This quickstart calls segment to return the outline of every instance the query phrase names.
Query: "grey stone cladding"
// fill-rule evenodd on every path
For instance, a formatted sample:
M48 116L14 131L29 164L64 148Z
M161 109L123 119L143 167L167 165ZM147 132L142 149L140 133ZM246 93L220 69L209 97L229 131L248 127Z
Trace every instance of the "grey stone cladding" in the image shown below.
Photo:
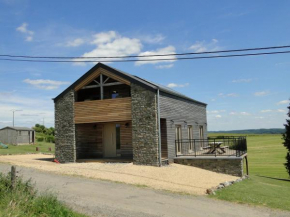
M157 94L154 92L133 83L131 85L132 113L132 128L133 162L134 164L158 166L158 133L157 110Z
M197 167L208 170L216 172L221 173L242 177L243 175L243 158L241 157L236 157L234 158L226 159L212 158L208 159L196 158L187 159L177 158L174 159L174 162L180 164Z
M71 162L75 162L76 158L75 134L74 113L74 100L75 102L74 90L71 90L55 102L55 156L58 161L62 163Z

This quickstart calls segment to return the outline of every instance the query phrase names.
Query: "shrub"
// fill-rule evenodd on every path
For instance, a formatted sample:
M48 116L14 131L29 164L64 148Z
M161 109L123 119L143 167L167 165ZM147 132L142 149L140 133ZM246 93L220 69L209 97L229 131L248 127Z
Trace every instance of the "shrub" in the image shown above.
M44 140L44 138L42 137L38 137L37 140L39 142L43 142Z
M46 136L46 142L54 143L55 141L55 140L54 136L50 135Z

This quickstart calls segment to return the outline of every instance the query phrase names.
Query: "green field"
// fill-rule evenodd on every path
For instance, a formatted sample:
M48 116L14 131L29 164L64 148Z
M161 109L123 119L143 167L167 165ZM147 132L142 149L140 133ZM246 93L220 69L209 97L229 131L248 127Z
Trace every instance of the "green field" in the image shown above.
M249 170L250 179L233 185L220 191L218 191L216 195L211 197L241 203L246 203L256 205L269 206L267 207L282 209L290 211L290 181L283 181L275 179L267 178L261 176L286 179L289 177L283 164L285 163L286 149L282 144L282 135L247 135ZM216 136L221 134L210 134L210 136ZM232 136L235 134L227 134Z
M16 146L12 145L8 145L8 149L4 149L0 147L0 155L18 154L37 153L49 153L54 154L54 143L41 142L37 142L33 145L20 145ZM39 151L36 151L36 147L40 148L39 149ZM48 151L50 147L52 151Z

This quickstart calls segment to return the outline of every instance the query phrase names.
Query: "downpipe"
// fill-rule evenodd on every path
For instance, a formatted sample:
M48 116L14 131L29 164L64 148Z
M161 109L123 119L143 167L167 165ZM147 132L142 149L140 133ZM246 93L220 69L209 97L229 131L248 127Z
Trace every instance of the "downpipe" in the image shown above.
M161 130L160 115L160 92L158 87L157 90L157 111L158 127L158 150L159 166L162 167L161 151Z

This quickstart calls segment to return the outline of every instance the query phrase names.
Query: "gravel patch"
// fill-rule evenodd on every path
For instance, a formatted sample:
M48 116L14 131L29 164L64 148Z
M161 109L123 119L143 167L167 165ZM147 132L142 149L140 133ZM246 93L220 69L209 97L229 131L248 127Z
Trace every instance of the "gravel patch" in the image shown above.
M15 165L39 169L40 170L61 174L83 176L88 178L108 180L118 182L153 188L160 190L166 190L174 192L198 195L202 195L206 194L206 190L214 187L221 183L238 179L238 177L213 172L194 167L176 164L170 164L169 166L159 167L135 165L131 163L79 163L59 164L51 162L52 158L48 155L36 154L30 155L9 155L0 157L0 162L5 163L10 163Z

